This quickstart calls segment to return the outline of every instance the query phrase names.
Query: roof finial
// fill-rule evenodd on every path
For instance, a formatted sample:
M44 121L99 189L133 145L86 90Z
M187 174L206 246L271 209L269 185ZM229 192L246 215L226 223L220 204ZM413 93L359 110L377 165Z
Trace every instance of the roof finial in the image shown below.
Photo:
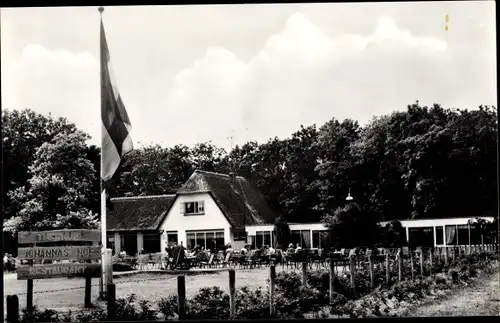
M98 8L99 13L100 11L101 17L104 10L104 6L103 8L102 6Z

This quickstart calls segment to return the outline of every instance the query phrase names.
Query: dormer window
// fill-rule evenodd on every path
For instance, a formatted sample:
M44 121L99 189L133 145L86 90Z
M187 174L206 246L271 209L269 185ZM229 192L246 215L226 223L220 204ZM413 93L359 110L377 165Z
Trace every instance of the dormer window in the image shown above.
M181 208L182 208L181 212L185 215L200 215L204 214L204 201L197 201L193 202L185 202L181 204Z

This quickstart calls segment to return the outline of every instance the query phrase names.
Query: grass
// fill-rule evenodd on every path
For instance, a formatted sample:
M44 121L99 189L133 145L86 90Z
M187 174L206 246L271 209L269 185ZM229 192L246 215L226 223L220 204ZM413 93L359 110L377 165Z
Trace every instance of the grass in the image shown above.
M74 279L57 278L53 279L33 280L33 304L42 309L48 308L60 311L77 311L83 308L85 279ZM137 295L137 299L145 299L155 302L162 297L177 293L177 276L166 274L154 274L143 273L132 276L115 278L117 298L125 297L133 293ZM217 286L229 293L229 272L219 272L215 273L186 275L186 297L194 296L203 287ZM252 269L236 269L236 289L247 285L251 288L266 287L269 274L269 267ZM20 308L24 308L26 304L26 295L27 281L18 280L15 274L4 275L4 309L7 295L17 294L19 298ZM92 300L94 304L98 303L99 290L97 278L92 280ZM277 271L281 271L281 267L277 267Z
M435 300L422 306L414 307L409 311L409 316L418 317L458 316L500 316L500 288L498 280L498 271L493 274L479 278L472 286L462 287L452 291L444 298Z

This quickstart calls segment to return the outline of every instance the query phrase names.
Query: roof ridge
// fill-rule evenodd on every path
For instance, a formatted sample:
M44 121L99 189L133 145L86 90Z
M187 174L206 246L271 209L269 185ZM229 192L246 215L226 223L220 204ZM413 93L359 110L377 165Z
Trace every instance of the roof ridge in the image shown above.
M110 198L111 201L122 200L132 200L149 199L165 197L174 197L177 195L175 194L165 194L161 195L151 195L139 196L121 197Z
M209 174L213 175L217 175L227 177L231 176L228 174L219 173L210 171L200 170L198 169L194 172ZM246 180L245 177L239 175L235 175L235 176Z

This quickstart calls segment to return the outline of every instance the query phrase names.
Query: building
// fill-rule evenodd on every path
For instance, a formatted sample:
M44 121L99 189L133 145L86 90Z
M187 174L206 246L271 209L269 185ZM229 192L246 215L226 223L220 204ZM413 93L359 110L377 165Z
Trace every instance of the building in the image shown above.
M124 249L128 254L135 254L142 249L147 253L161 252L169 243L178 242L189 248L199 245L210 249L215 242L217 248L221 248L229 242L234 249L239 249L247 242L258 248L264 244L276 247L276 239L274 232L275 214L271 211L260 192L243 177L203 171L195 171L177 193L172 195L126 197L110 199L114 208L107 210L107 226L108 246L116 253ZM448 218L438 219L400 220L406 231L406 238L410 245L431 246L479 244L494 242L486 240L479 234L469 227L468 222L471 218ZM291 241L294 245L298 244L305 248L322 248L327 238L327 228L321 223L289 223L291 234ZM493 217L483 217L489 221L493 221ZM380 222L384 226L389 222Z
M114 208L107 210L107 246L112 249L114 254L124 250L129 254L136 254L138 250L144 249L145 252L150 253L159 252L161 247L161 234L159 228L162 221L175 200L176 195L162 195L158 196L150 196L128 197L114 198L110 200Z
M469 220L474 219L469 217L462 217L458 218L425 219L405 220L399 220L406 232L406 239L410 246L421 246L428 247L462 245L474 245L495 243L496 237L482 237L480 233L475 230L469 224ZM479 217L493 223L494 217ZM380 224L383 226L390 222L381 222Z
M110 200L114 208L107 210L107 225L108 245L116 253L123 249L129 254L136 254L138 250L144 249L145 253L163 251L169 242L181 243L188 248L199 245L209 249L214 241L218 249L230 242L234 248L240 248L247 242L246 226L273 225L276 217L268 206L260 192L244 178L233 174L228 175L196 170L175 195L114 198Z

